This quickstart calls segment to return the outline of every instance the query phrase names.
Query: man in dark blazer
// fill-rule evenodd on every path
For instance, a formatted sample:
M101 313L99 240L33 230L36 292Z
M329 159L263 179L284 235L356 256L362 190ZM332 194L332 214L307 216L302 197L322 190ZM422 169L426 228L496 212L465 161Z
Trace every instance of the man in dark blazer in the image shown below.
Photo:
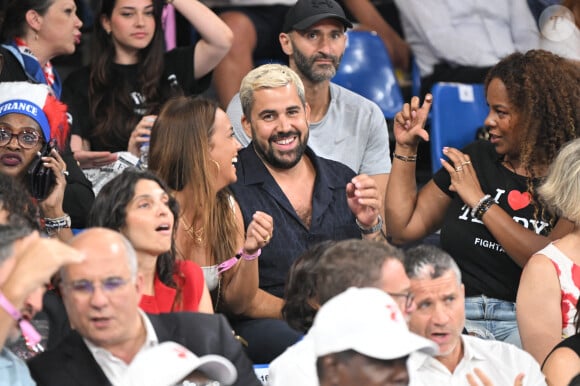
M71 325L75 330L56 347L36 357L29 362L31 373L38 385L78 386L118 385L131 362L140 352L161 342L172 341L179 343L197 355L217 354L229 359L237 369L238 379L234 385L262 385L254 373L252 364L246 356L239 342L235 340L230 326L223 316L198 313L176 313L156 315L147 315L138 309L138 305L143 289L143 277L137 270L137 258L131 245L120 233L100 228L93 228L83 232L72 241L71 245L86 256L82 263L69 265L61 270L62 280L61 288L64 302Z

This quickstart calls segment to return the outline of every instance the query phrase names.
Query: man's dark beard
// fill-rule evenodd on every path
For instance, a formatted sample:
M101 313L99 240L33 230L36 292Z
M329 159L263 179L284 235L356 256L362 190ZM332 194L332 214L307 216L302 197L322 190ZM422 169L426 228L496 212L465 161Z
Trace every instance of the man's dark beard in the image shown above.
M295 131L291 132L283 133L271 136L268 140L268 148L264 149L258 141L254 140L253 145L256 152L260 158L274 168L279 169L290 169L298 164L306 150L308 138L308 133L304 136L304 141L301 140L300 133ZM270 144L281 139L291 137L296 136L298 141L300 141L299 146L291 152L295 154L295 158L291 161L286 161L277 157L274 153L274 149ZM253 128L252 129L254 139L256 136ZM282 154L287 154L287 152Z
M300 50L299 51L293 43L293 58L296 66L299 71L305 78L314 83L318 83L329 80L335 76L342 57L342 55L339 57L319 53L309 58L304 55ZM329 67L328 70L321 72L322 71L315 72L313 69L314 62L321 58L332 60L332 67Z

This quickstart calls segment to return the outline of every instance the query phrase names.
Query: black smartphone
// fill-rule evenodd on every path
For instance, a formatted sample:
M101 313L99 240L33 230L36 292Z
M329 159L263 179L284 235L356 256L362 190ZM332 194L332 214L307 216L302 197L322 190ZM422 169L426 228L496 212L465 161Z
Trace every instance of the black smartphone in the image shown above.
M29 182L29 187L31 195L38 200L43 200L49 195L56 181L54 173L50 168L44 166L42 159L42 157L49 157L52 151L56 146L56 140L53 139L43 145L39 156L33 161L28 170Z

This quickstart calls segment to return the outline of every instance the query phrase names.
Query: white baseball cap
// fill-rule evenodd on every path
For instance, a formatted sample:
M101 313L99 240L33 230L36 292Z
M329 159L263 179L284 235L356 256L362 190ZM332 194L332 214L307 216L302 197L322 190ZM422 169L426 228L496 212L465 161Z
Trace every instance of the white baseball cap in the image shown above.
M352 350L372 358L388 360L404 357L416 351L420 351L430 355L438 354L438 346L433 342L409 331L405 319L394 300L385 292L376 288L356 288L352 287L323 304L316 316L312 327L309 333L313 336L315 351L317 357L349 350Z
M227 358L217 355L207 355L199 357L180 344L171 341L167 341L139 353L130 364L121 385L134 386L152 385L159 386L173 386L180 383L187 376L195 370L201 371L209 378L218 382L222 385L232 385L237 379L237 371L235 367Z

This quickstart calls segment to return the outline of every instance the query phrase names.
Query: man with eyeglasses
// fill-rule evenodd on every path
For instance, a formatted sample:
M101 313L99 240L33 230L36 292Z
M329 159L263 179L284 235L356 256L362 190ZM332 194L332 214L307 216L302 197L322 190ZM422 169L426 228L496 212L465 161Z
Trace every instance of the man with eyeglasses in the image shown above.
M410 281L405 272L403 264L405 256L402 250L387 244L356 239L348 239L329 244L319 253L306 253L293 264L286 287L285 305L283 309L284 317L293 328L309 328L319 308L332 298L351 287L374 287L388 293L402 312L403 318L407 319L409 314L414 311L415 307L410 289ZM269 386L319 386L316 370L316 360L311 333L309 331L301 341L290 347L269 365ZM308 269L308 275L298 272L303 269ZM310 293L300 293L302 287L304 292L314 288Z
M33 220L25 215L27 208L19 207L19 203L9 202L11 194L13 198L18 185L12 180L13 192L0 191L0 383L4 385L19 386L35 385L23 360L5 346L17 342L22 334L25 339L29 350L36 352L44 350L40 343L41 337L30 322L34 316L42 307L42 300L45 287L51 276L61 265L82 260L82 256L75 250L55 239L41 238L29 222ZM25 198L15 198L26 206L33 204ZM8 179L8 176L0 176L0 179ZM22 213L11 213L15 209ZM2 186L8 186L3 181Z
M223 316L198 313L170 313L158 315L146 315L138 307L144 284L142 275L138 273L136 254L129 241L116 231L100 228L91 228L72 239L71 245L85 256L83 263L66 266L61 271L61 291L69 319L74 331L55 348L34 358L28 363L33 377L41 385L77 386L122 385L124 377L133 360L148 349L166 341L175 341L197 355L217 354L229 359L236 367L238 378L234 385L261 386L255 375L251 363L244 353L240 343L234 339L231 328Z

